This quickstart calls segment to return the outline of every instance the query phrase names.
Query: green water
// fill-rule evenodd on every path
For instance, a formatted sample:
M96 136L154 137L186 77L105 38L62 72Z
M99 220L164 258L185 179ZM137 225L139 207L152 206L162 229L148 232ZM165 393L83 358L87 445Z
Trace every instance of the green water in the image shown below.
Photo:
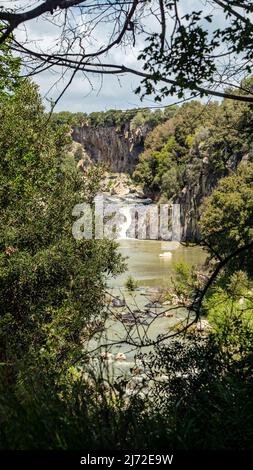
M192 266L197 266L203 263L207 257L203 249L197 246L186 247L182 245L171 242L144 240L132 240L128 239L119 241L119 250L123 256L127 257L127 271L114 279L109 280L109 292L114 296L118 296L126 301L126 306L121 308L111 308L112 313L120 314L125 311L138 309L143 311L154 295L159 297L159 290L169 286L175 272L176 263L184 262ZM107 322L107 328L102 334L93 338L89 345L90 351L102 344L101 351L108 350L115 355L120 352L125 354L126 359L123 363L114 361L110 363L110 374L120 375L129 374L130 369L135 363L136 354L139 350L124 342L125 338L139 342L139 339L144 337L150 340L155 340L159 334L166 334L177 325L184 322L188 313L183 309L173 310L173 316L169 318L163 315L170 306L164 306L157 311L158 317L151 320L148 324L130 328L126 327L121 321L114 318ZM138 283L138 289L132 293L128 292L125 286L126 279L129 275L133 276ZM152 350L152 346L143 347L141 352L148 352ZM171 257L160 257L159 255L171 251Z
M197 246L186 247L177 243L178 247L175 250L175 243L171 242L147 240L119 240L119 250L124 257L127 257L127 271L115 279L110 281L110 286L115 287L123 287L128 276L131 275L137 280L139 286L148 287L166 287L170 282L174 272L176 264L183 262L193 266L201 265L206 260L206 253L201 247ZM159 255L170 251L172 255L170 258L166 257L160 257Z

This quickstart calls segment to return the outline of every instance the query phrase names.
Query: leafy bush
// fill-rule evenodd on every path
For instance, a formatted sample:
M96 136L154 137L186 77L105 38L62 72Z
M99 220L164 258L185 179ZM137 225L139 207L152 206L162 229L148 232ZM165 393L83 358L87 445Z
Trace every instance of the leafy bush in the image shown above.
M136 280L130 275L129 275L125 283L126 288L131 292L135 290L138 286L138 284Z
M237 250L245 246L249 245L249 249L232 259L226 266L226 270L233 272L239 269L246 270L251 277L253 273L251 258L252 249L250 246L253 240L253 219L252 215L253 199L253 163L246 164L248 165L241 164L236 173L221 180L218 185L209 198L205 200L202 208L201 229L203 236L213 248L214 252L219 253L223 256L228 256Z

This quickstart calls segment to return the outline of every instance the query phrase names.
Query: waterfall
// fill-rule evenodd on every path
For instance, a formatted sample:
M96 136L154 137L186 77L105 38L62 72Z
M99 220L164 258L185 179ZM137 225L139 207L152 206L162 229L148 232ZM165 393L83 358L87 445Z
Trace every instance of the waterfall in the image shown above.
M119 228L118 233L117 239L122 240L122 239L126 239L130 238L127 236L127 231L130 227L132 222L131 210L131 206L129 205L125 205L120 208L120 214L124 216L125 220L121 225Z

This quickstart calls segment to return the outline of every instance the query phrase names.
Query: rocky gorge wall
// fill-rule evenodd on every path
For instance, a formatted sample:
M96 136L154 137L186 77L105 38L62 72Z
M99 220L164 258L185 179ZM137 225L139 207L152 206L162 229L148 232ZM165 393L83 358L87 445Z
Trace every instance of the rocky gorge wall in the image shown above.
M138 161L139 155L143 152L145 139L148 134L152 129L151 124L146 124L135 129L131 128L130 122L127 122L119 128L115 126L100 126L94 127L86 125L80 126L73 126L72 136L74 141L80 144L91 162L102 162L111 171L117 173L123 173L131 175ZM247 163L247 156L238 155L230 158L227 162L226 169L218 171L214 169L212 164L207 157L186 165L184 177L185 185L182 190L173 198L173 202L180 204L182 233L182 240L199 241L201 236L198 224L200 216L201 205L205 197L211 194L213 190L216 186L220 178L228 175L235 170L238 164L243 160ZM117 181L119 188L112 186L111 194L117 194L123 196L129 192L140 192L141 188L130 188L129 183L127 183L118 176ZM143 197L150 197L150 194L143 194Z
M206 156L201 162L195 162L195 165L190 165L186 168L185 177L187 183L179 195L175 197L174 202L179 203L181 208L182 239L190 241L200 241L201 235L198 223L201 215L201 206L205 197L210 195L217 185L220 179L234 173L239 163L248 163L248 155L239 154L230 158L227 162L226 169L218 171L215 171L211 163ZM192 179L191 174L198 174Z
M151 129L152 128L148 123L133 130L128 122L118 128L114 126L101 127L103 126L94 127L85 125L79 127L77 126L73 126L72 135L74 141L80 143L91 160L96 163L101 162L111 171L116 172L132 173L136 164L138 161L139 154L143 151L145 138Z

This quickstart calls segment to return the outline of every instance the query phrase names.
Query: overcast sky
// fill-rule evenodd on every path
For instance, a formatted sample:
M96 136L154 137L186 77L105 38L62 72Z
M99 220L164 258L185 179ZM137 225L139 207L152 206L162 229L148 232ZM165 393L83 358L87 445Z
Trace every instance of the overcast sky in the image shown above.
M71 85L64 94L57 105L54 111L67 110L74 112L80 111L84 112L103 111L110 109L127 109L136 107L157 106L159 105L149 98L142 102L134 92L139 84L139 79L133 75L124 75L120 76L106 75L102 77L96 74L85 77L81 73L76 75ZM61 71L53 72L49 70L41 73L35 77L35 81L39 84L44 101L49 106L48 99L56 99L68 81L71 73L67 73L64 80L57 81L61 76ZM35 41L39 46L48 47L56 40L57 29L48 22L37 19L26 24L26 28L28 33L28 37ZM111 53L107 57L107 61L112 63L123 64L130 67L138 69L138 62L137 57L144 44L142 37L137 37L136 49L131 46L123 49L119 46L113 49ZM111 29L104 24L97 26L95 35L98 45L105 46L107 37L111 34ZM148 26L150 31L154 31L158 26L154 18L150 17L145 20L145 24ZM163 104L170 104L177 100L177 97L166 99ZM19 37L23 38L22 27L19 32Z
M141 103L139 97L133 92L140 82L137 77L127 75L118 77L105 75L102 79L97 75L90 75L86 78L82 74L78 74L57 105L55 110L67 110L75 112L80 111L84 112L103 111L110 109L126 109L143 106L157 105L153 100L147 99ZM51 72L44 72L37 76L35 80L40 86L41 92L44 97L45 102L50 98L56 99L62 89L67 82L67 76L65 81L61 81L50 90L51 87L57 79L57 75ZM133 61L130 54L124 56L119 63L123 63L129 65L137 65ZM177 98L168 98L165 103L173 102Z
M67 90L57 105L55 111L66 110L74 112L80 111L84 112L103 111L110 109L127 109L135 107L141 107L157 105L152 99L147 99L141 102L139 98L134 92L139 83L139 78L128 75L118 77L114 76L104 76L102 81L98 75L86 77L77 74L72 84ZM36 76L35 80L39 85L45 104L48 104L50 99L55 100L61 92L68 80L68 73L65 78L65 82L61 80L57 83L60 76L60 72L45 71ZM31 39L41 46L49 47L56 39L57 28L41 18L27 23L26 26L29 39ZM112 55L107 59L113 63L123 64L133 68L138 68L137 56L139 50L143 47L142 38L137 38L137 46L134 50L131 46L124 51L119 47L113 50ZM186 10L200 9L203 8L203 1L199 0L186 0L180 4L185 8L184 14ZM96 37L101 45L105 43L106 32L106 25L98 25L96 33ZM150 17L145 20L150 30L154 31L157 26L154 18ZM170 97L163 101L162 105L170 104L177 101L177 98ZM20 27L18 34L18 39L24 38L24 32ZM0 2L4 5L10 2Z

